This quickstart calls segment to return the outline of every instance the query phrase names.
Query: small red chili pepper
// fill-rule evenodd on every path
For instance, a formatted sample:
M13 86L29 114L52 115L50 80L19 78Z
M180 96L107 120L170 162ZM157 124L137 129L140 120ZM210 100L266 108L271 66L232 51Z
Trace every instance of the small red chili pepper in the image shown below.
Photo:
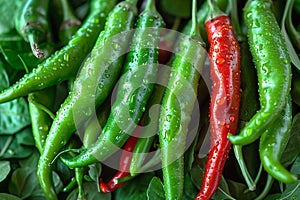
M206 165L201 189L195 199L199 200L210 199L217 190L225 163L232 145L227 138L228 133L235 134L238 123L238 119L240 99L240 49L232 27L230 19L227 15L216 12L216 8L210 1L210 8L213 9L213 15L206 23L206 29L210 46L209 52L210 64L210 69L212 84L212 90L210 106L211 147Z
M132 157L133 151L138 139L138 137L131 136L127 141L123 148L122 154L120 160L120 164L119 162L120 167L118 171L110 181L106 184L103 181L101 177L100 180L100 190L105 193L107 193L112 192L118 188L120 188L125 182L118 183L118 179L120 179L128 176L129 174L130 176L130 165Z

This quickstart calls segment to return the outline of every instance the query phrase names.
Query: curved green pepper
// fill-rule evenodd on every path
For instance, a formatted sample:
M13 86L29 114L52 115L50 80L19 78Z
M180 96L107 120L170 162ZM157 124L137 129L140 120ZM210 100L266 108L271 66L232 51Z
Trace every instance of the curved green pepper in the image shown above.
M260 137L260 136L280 114L280 112L284 107L291 88L291 63L284 39L274 15L270 9L270 2L267 0L251 0L253 1L248 1L244 9L244 16L245 22L248 28L248 37L250 46L250 50L253 56L258 78L259 90L260 109L251 119L241 131L239 135L234 136L229 134L228 138L233 144L246 145L251 143Z

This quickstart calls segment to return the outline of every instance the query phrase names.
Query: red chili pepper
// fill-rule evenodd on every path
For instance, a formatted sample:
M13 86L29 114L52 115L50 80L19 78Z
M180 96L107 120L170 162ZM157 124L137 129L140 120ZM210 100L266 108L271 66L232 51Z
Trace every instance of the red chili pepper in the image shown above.
M212 90L210 106L211 147L206 165L201 189L195 199L199 200L210 199L217 190L225 163L232 145L227 138L228 133L235 134L238 123L238 118L240 99L240 49L231 24L230 18L224 14L219 15L214 15L211 19L206 22L206 29L208 36L208 41L210 45L209 53L210 63L210 69L212 84Z
M123 178L129 175L130 175L130 165L132 157L133 151L138 139L138 137L131 136L127 141L123 148L123 151L120 160L120 164L119 162L120 167L118 171L112 179L106 184L103 181L101 177L100 180L100 188L102 192L107 193L112 192L118 188L119 188L126 182L117 183L118 179Z

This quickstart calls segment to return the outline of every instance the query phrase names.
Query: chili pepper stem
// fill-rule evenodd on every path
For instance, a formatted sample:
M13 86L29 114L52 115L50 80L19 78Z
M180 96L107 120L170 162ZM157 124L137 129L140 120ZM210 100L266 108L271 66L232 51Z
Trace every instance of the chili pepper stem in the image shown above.
M201 37L200 32L199 26L197 22L197 1L193 0L192 11L192 21L193 21L190 33L191 36L195 36L194 35L198 37Z
M37 39L35 34L29 34L28 36L28 40L30 44L33 54L38 58L44 58L46 57L44 53L39 47L38 43L37 42L36 43Z
M207 20L206 21L210 20L219 16L225 15L225 13L220 10L216 4L214 0L208 0L208 4L210 9Z
M253 180L249 173L243 157L242 146L243 145L233 145L234 152L236 159L237 160L241 170L243 176L250 191L254 191L256 189L256 185Z
M268 175L267 180L265 184L265 187L263 191L262 190L262 194L261 192L258 197L255 198L255 200L263 200L269 192L273 184L274 180L274 178L270 175Z

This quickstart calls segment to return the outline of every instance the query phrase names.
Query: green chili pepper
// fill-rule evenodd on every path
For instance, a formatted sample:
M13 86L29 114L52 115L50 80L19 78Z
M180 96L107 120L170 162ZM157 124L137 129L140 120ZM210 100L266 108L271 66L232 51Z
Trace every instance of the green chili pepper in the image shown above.
M95 118L93 118L89 121L87 126L84 132L82 141L84 148L87 148L97 141L97 137L98 138L100 134L102 129L105 125L109 116L111 108L111 98L107 98L104 103L100 106L99 107L96 112L97 117Z
M139 16L136 23L136 30L132 42L130 46L130 50L126 58L126 62L123 70L123 74L118 85L116 99L112 107L110 116L103 130L96 143L92 145L78 156L69 160L64 160L65 164L71 168L88 165L105 159L118 150L126 141L128 139L138 123L145 109L147 102L151 95L153 90L153 83L154 83L157 71L158 55L158 45L161 29L164 25L164 22L159 14L156 10L155 5L153 0L149 0L145 9Z
M79 28L81 24L80 20L76 17L72 8L70 5L68 0L60 0L60 1L62 8L63 19L61 24L59 28L59 37L61 45L65 46L68 42L73 36Z
M75 168L75 177L78 187L78 197L76 198L81 199L85 199L85 196L83 188L83 180L85 169L84 167L77 167L79 168Z
M32 125L32 131L34 138L36 147L42 155L45 140L51 126L54 117L52 113L53 113L55 98L55 87L50 87L41 91L35 92L28 95L29 107L30 114Z
M284 106L291 88L291 64L290 59L283 36L281 34L279 26L273 14L270 9L270 2L267 0L253 0L247 2L244 11L244 16L245 22L248 28L248 37L250 46L250 50L254 59L254 63L257 71L259 90L260 109L251 119L241 131L239 135L234 136L229 134L228 138L233 144L246 145L251 143L260 137L260 136L280 114L280 112Z
M203 67L206 56L206 49L202 46L203 42L199 32L196 15L196 1L194 0L193 5L192 17L193 23L188 35L189 36L180 41L179 51L175 56L172 66L167 88L165 91L162 101L162 105L159 122L159 138L161 150L163 177L165 192L165 199L182 199L184 180L184 159L183 155L185 150L186 140L188 129L188 125L190 121L193 108L196 101L198 85L200 77L201 68Z
M91 50L98 36L104 25L107 14L115 4L116 0L91 0L91 7L89 15L83 25L76 33L66 46L56 52L50 57L33 69L31 73L27 74L16 83L0 93L0 104L42 89L58 84L75 76L83 61Z
M86 61L78 77L75 81L73 89L57 113L50 130L46 139L44 151L40 158L37 173L42 188L45 194L48 199L57 199L53 186L51 172L52 172L51 165L54 158L73 134L76 129L74 118L76 115L83 118L81 118L81 123L93 114L88 111L91 106L95 107L95 102L91 102L97 96L96 105L102 103L110 92L118 75L123 60L121 56L118 60L114 59L120 52L127 48L126 42L129 37L121 37L124 41L120 44L119 49L113 48L106 51L101 50L105 41L113 36L123 31L129 30L132 26L136 11L131 2L126 2L117 5L106 20L105 28L101 33L91 53L91 56ZM101 81L105 82L107 87L90 87L98 83L99 76L103 69L109 71L109 76L106 74L100 77ZM107 2L102 0L101 4L104 6L100 10L105 9L109 10L115 2L111 1ZM106 63L106 59L116 61L113 63ZM105 13L101 12L96 14L98 14L104 17ZM72 108L77 108L78 113L72 113L75 112ZM95 88L99 92L95 95ZM116 18L117 13L120 17ZM97 21L101 19L96 19Z
M44 58L45 56L43 52L39 47L40 42L46 41L51 29L49 21L48 10L49 4L49 0L27 0L29 1L24 1L24 5L20 6L20 9L16 18L16 30L21 34L25 41L29 42L33 53L37 58Z
M75 177L72 177L71 181L62 189L62 192L69 192L74 189L74 188L76 185L77 181Z
M268 173L276 179L284 183L288 184L293 183L297 181L297 177L289 172L280 162L281 155L285 148L288 141L292 124L292 110L291 99L289 98L284 109L277 118L271 126L267 128L265 132L261 135L259 147L259 152L261 161L264 168Z
M161 103L165 89L165 86L167 83L170 70L166 70L165 68L160 68L158 74L158 83L154 87L152 96L151 96L147 105L146 111L144 114L144 123L146 127L143 127L141 134L135 146L132 157L130 167L130 172L131 176L135 176L138 173L140 173L145 160L148 154L149 150L152 146L156 136L157 136L159 120L160 108Z

